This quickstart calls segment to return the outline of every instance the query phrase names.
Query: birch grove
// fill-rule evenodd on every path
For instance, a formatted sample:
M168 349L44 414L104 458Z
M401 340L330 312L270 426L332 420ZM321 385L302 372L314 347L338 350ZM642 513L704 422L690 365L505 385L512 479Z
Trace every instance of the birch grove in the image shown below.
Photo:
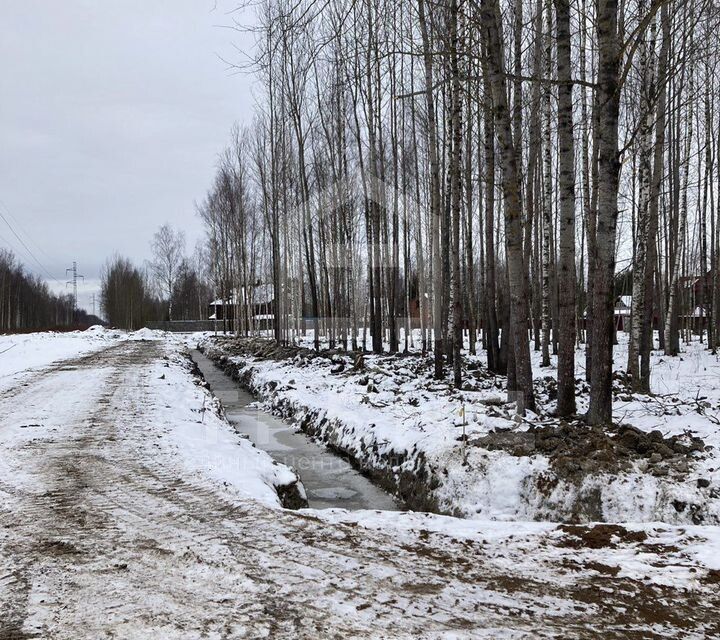
M198 208L207 229L208 260L217 297L237 304L238 320L228 329L247 334L266 330L279 345L308 340L316 348L395 353L414 350L433 358L433 375L462 389L469 354L476 354L489 371L507 377L507 392L521 414L536 407L532 376L557 368L557 415L573 416L583 374L589 383L589 424L600 425L612 420L613 346L620 331L628 332L627 374L634 389L650 391L650 354L659 348L674 356L693 335L715 350L719 336L720 140L718 5L710 0L417 0L328 0L262 0L254 6L256 47L249 66L259 81L254 119L235 130L207 195ZM272 328L261 324L254 309L257 290L272 289Z

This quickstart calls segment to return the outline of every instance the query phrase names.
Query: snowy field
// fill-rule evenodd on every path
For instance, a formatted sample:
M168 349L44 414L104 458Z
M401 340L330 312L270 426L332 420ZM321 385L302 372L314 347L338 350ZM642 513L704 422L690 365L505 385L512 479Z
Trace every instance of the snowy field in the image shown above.
M148 331L121 335L97 330L78 334L4 337L18 346L1 354L0 427L0 638L331 638L710 637L719 633L720 534L716 526L652 522L574 525L540 522L471 520L423 513L282 509L276 488L296 483L296 475L235 434L185 355L187 339ZM439 416L455 406L449 398L427 401L428 423L420 423L429 442L439 442L429 428L462 430L440 423ZM397 387L379 380L370 408L384 416L398 396ZM322 387L325 402L353 414L353 398ZM482 388L476 396L492 400L486 407L505 411L494 399L500 392ZM409 442L412 434L385 419L386 438L396 431ZM409 386L423 404L433 392ZM502 414L482 418L493 425L509 419ZM302 383L314 382L307 367ZM404 421L417 426L417 415Z
M119 334L108 332L100 328L93 328L84 332L54 333L55 332L0 335L0 390L12 383L31 375L34 371L46 367L55 361L90 353L104 347Z

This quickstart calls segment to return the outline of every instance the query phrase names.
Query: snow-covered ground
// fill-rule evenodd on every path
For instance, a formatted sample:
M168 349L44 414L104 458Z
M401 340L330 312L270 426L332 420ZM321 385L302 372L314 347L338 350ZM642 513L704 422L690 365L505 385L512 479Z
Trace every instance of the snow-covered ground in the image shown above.
M234 433L185 357L182 338L145 331L129 335L107 335L99 348L94 335L75 337L75 352L68 346L63 359L32 360L32 373L13 363L0 398L0 637L83 638L323 638L710 637L719 633L720 536L717 527L653 523L574 526L539 522L490 522L408 512L282 510L274 487L294 480L293 474ZM51 342L68 338L38 335L26 353L60 349Z
M130 433L138 442L138 447L145 447L148 439L142 431L147 430L156 441L152 442L153 456L177 462L178 458L193 475L209 477L226 486L241 488L245 495L275 505L280 504L274 487L292 484L298 478L286 467L275 464L269 456L238 435L222 416L222 411L216 399L191 376L189 360L177 353L177 344L168 335L169 349L164 334L144 329L131 333L106 331L101 328L93 328L87 331L64 334L44 333L22 335L16 350L9 351L3 370L13 372L2 378L5 390L4 397L12 398L21 388L34 396L33 402L16 406L5 418L2 425L2 445L15 450L21 449L41 430L71 429L73 425L68 419L77 417L77 407L102 403L101 397L114 381L109 380L115 369L111 364L130 350L148 351L156 357L138 371L136 376L124 381L129 389L143 386L152 390L142 408L141 420L136 406L132 415L140 422ZM11 472L3 456L0 460L0 469L6 477ZM25 360L31 365L22 369ZM128 402L138 402L130 397Z
M105 331L102 327L92 327L88 330L60 333L53 332L0 335L0 391L19 379L30 376L35 371L49 365L55 361L90 353L106 346L110 340L115 339L120 335L114 332Z
M483 367L484 353L470 359L463 389L458 391L447 381L433 381L430 357L410 356L365 356L365 368L356 370L349 356L318 357L307 351L267 352L263 343L207 338L202 345L214 358L230 357L222 361L275 412L293 420L320 439L348 453L415 507L480 519L582 521L634 521L703 524L720 524L720 395L720 361L697 343L690 344L680 359L653 356L653 396L632 395L616 383L614 409L621 431L598 435L578 421L567 425L550 416L555 369L534 366L541 411L520 421L505 400L504 378L488 374ZM579 410L585 409L583 374L584 355L577 351ZM621 334L615 361L620 372L626 360L626 338ZM419 489L412 482L418 476L424 478ZM579 448L569 448L575 442L585 443Z

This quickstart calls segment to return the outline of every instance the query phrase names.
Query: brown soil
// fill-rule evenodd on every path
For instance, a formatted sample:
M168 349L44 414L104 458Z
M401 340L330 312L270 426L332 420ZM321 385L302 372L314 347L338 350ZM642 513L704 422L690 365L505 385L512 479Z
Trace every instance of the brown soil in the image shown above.
M584 548L596 549L607 548L615 548L620 544L631 544L644 542L647 538L647 534L643 531L631 531L620 525L614 524L598 524L593 526L567 525L560 525L558 529L568 534L558 546L577 549Z
M633 461L646 461L648 472L657 475L685 475L696 454L705 450L705 444L701 439L688 436L674 436L667 438L659 431L645 432L626 424L611 427L605 430L595 429L579 421L557 425L532 426L526 431L495 431L483 437L472 440L469 444L492 450L502 450L515 456L544 455L549 458L554 469L562 478L594 472L605 472L614 473L631 470Z

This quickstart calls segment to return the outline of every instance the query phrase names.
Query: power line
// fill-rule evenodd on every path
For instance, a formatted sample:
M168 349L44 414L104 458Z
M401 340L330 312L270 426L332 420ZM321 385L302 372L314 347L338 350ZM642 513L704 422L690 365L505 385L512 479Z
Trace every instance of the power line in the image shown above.
M36 243L29 232L25 229L17 218L13 214L5 202L0 198L0 205L4 210L6 214L13 222L15 226L30 243L32 245L47 259L51 261L53 260L37 242Z
M2 212L0 210L0 219L2 219L15 237L20 243L27 253L39 266L42 271L51 279L55 281L58 285L62 285L44 266L33 253L18 234Z
M0 235L0 239L11 253L15 254L22 260L26 261L35 259L30 255L29 255L27 250L17 246L5 237L2 235ZM55 281L58 285L62 284L53 276L49 273L49 278Z

